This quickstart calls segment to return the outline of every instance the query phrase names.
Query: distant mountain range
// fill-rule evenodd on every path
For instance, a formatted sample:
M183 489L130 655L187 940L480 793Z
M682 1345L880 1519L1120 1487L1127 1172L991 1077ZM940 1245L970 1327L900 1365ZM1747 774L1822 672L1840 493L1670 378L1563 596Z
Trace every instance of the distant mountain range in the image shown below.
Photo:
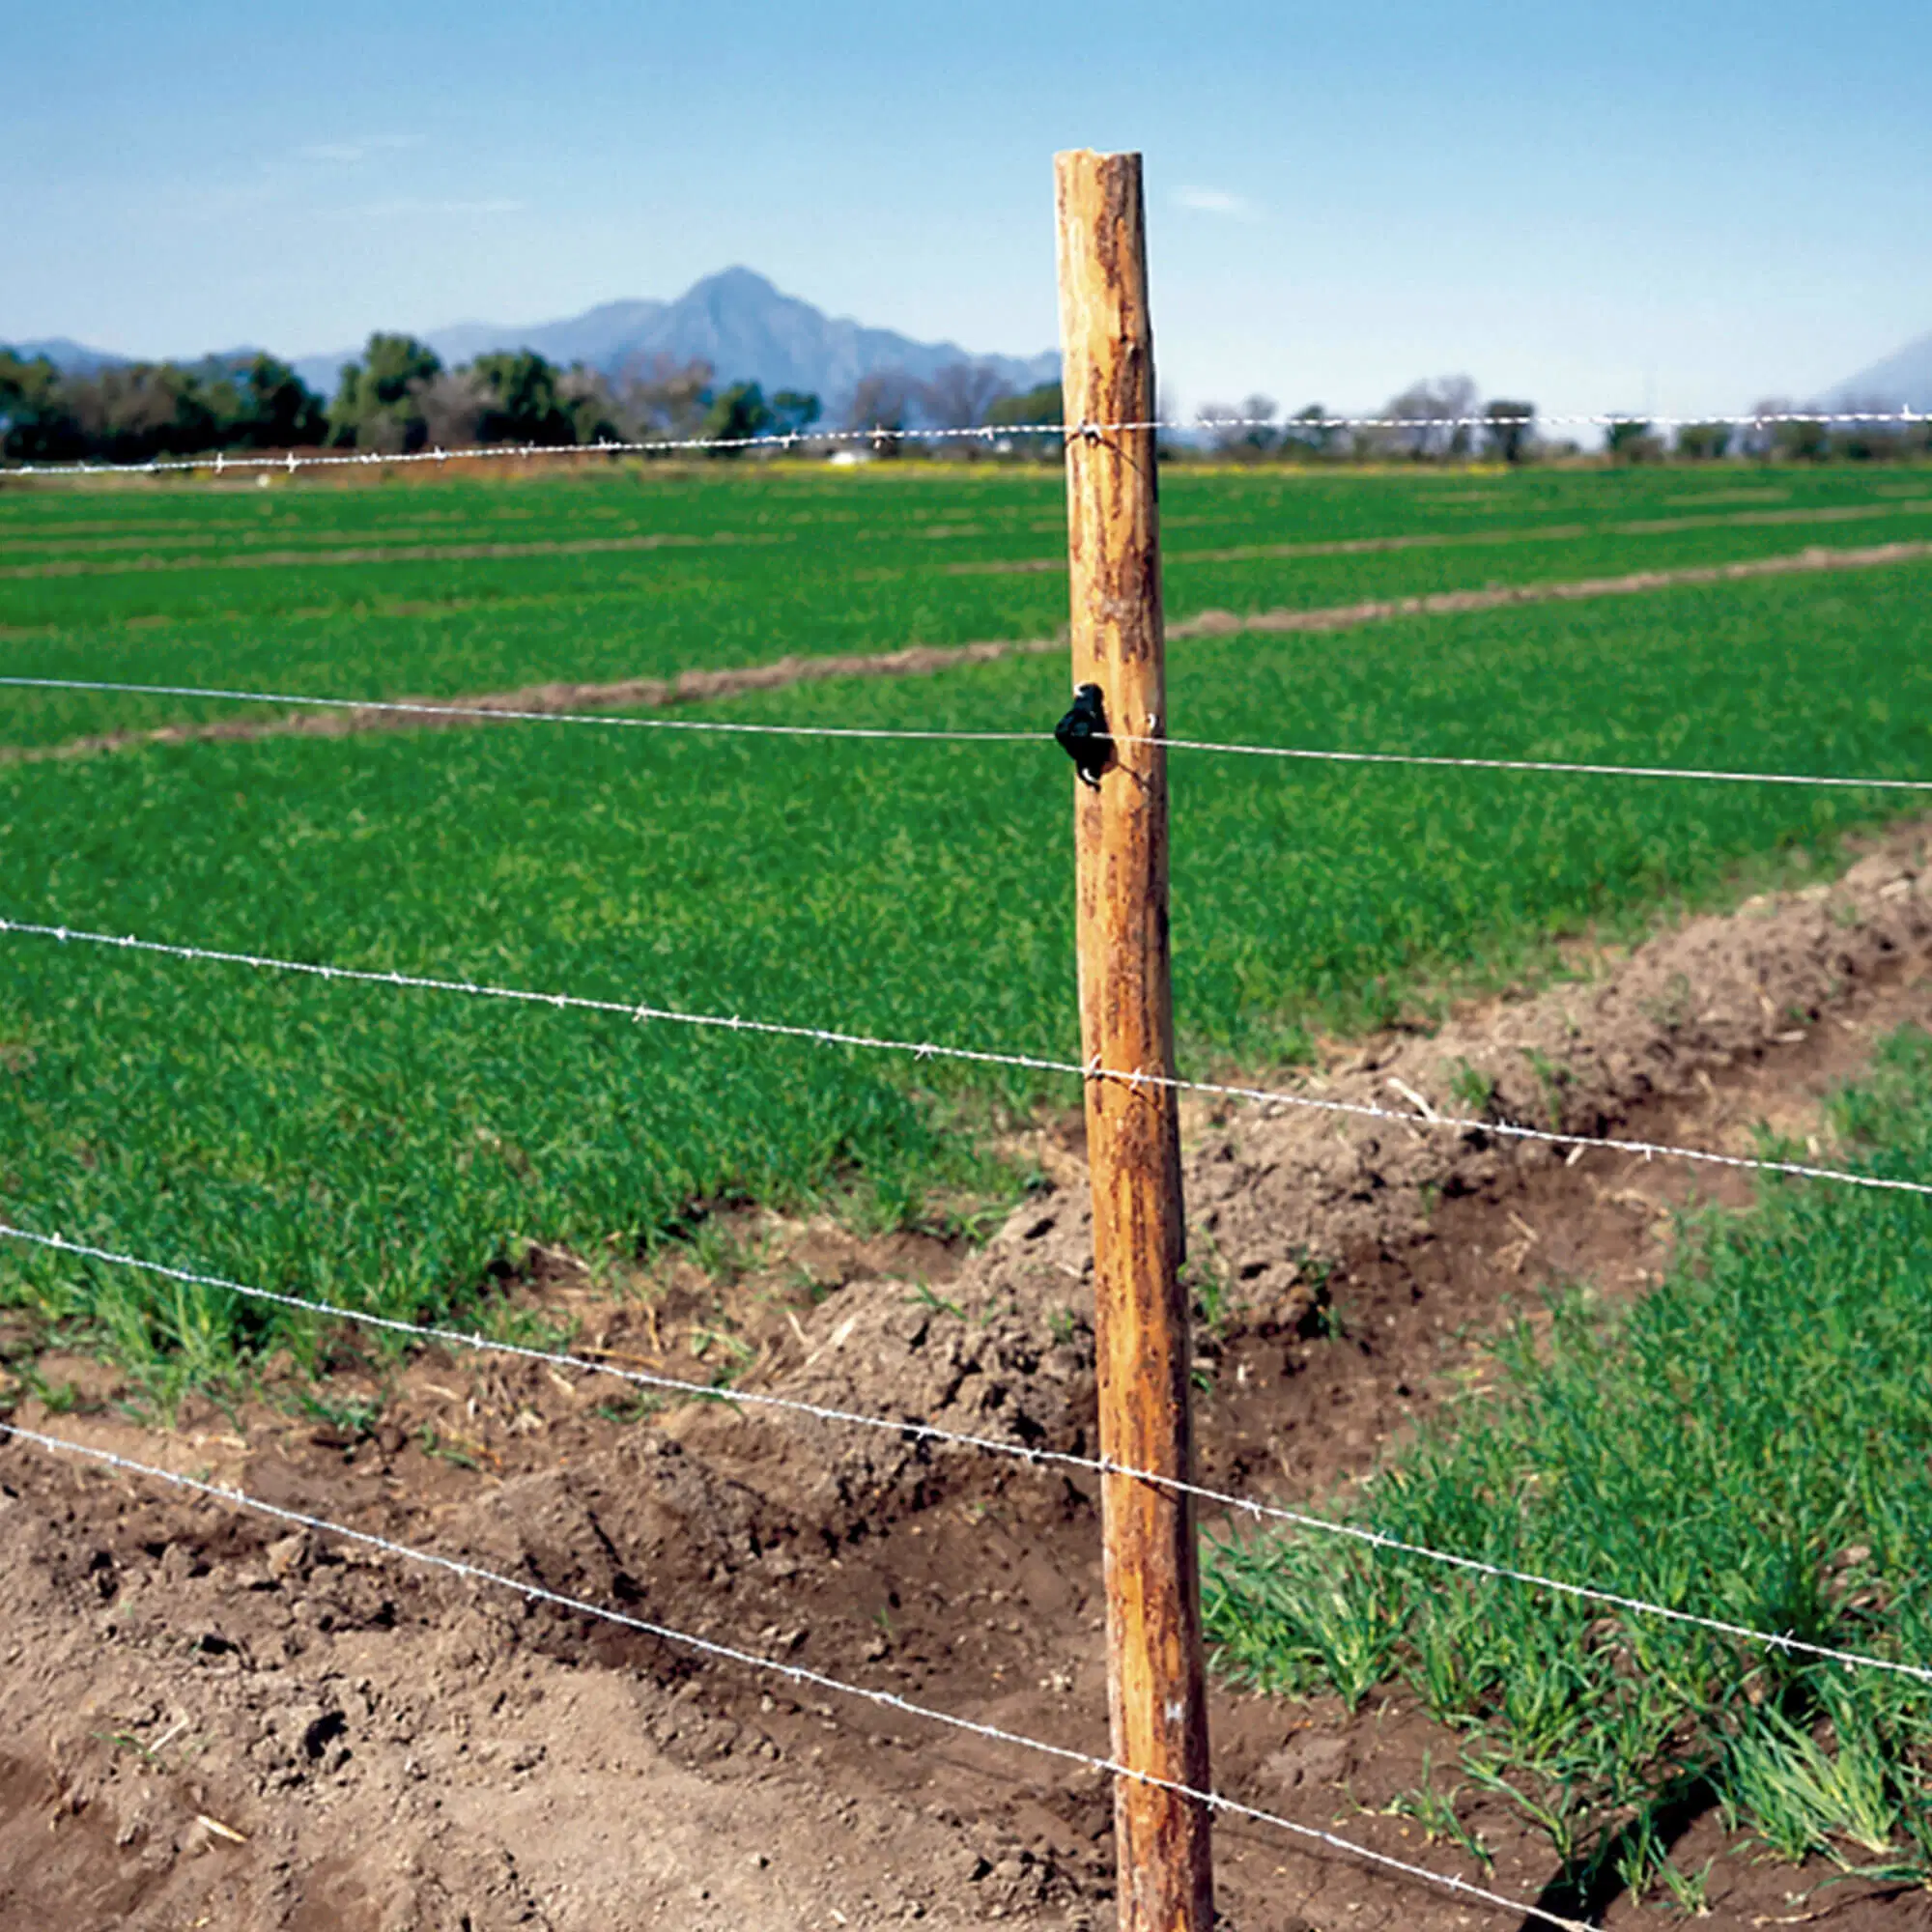
M989 367L1016 390L1056 380L1060 358L1052 352L1027 356L974 354L950 341L924 342L826 314L803 299L785 295L762 275L741 266L705 277L674 300L615 300L566 320L525 326L469 322L426 332L422 337L451 366L493 351L527 348L561 365L581 361L608 374L665 355L680 363L698 357L712 365L720 382L756 381L769 392L789 388L817 394L835 417L867 375L894 368L923 382L948 365L965 362ZM81 375L127 360L63 338L14 345L22 355L45 355L64 370ZM327 399L335 392L341 365L359 356L361 346L294 358L294 366L309 385Z
M1825 400L1833 407L1882 407L1932 412L1932 333L1918 339L1833 388Z
M526 326L467 322L427 332L423 337L451 366L496 350L532 349L559 364L581 361L611 375L664 355L680 363L698 357L712 365L720 382L757 381L770 392L787 387L817 394L835 418L865 376L892 368L923 382L950 364L968 362L990 367L1011 387L1022 390L1058 378L1060 358L1052 351L1029 356L974 354L950 341L924 342L827 314L739 266L703 278L674 300L622 300L602 304L573 318ZM1826 390L1817 400L1825 407L1888 407L1932 412L1932 333ZM45 355L65 371L82 375L128 360L64 337L11 345L22 355ZM359 347L294 358L294 367L325 400L334 393L342 364L359 355ZM242 348L194 358L209 367L224 365L256 353Z
M36 340L1 345L27 361L45 357L65 374L90 375L104 367L119 365L130 359L105 352L98 351L69 338L62 337Z

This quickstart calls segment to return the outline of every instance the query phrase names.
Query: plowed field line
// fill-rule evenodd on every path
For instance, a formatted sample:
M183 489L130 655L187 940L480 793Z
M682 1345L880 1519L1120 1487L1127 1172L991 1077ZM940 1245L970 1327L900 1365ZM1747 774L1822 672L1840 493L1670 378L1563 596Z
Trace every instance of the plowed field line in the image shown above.
M776 544L792 540L777 534L722 533L708 536L657 532L626 536L505 542L363 546L327 550L285 549L243 553L220 557L146 555L104 560L66 559L0 567L0 580L12 581L180 571L287 568L456 560L484 560L587 554L750 544Z
M1805 507L1602 523L1577 523L1402 534L1192 550L1167 549L1164 559L1170 564L1221 563L1394 553L1414 550L1513 545L1523 543L1579 541L1595 537L1665 536L1703 529L1835 524L1932 512L1932 494L1883 504ZM1065 557L970 561L945 566L951 575L1039 574L1065 569Z
M41 550L83 549L94 554L0 565L0 581L167 572L526 558L736 544L780 544L796 540L788 533L635 532L619 536L458 543L369 544L252 550L248 532L239 537L244 548L226 555L155 554L158 552L202 551L237 538L224 533L160 537L146 532L98 543L43 541ZM1832 525L1932 512L1932 494L1886 503L1779 508L1602 523L1579 522L1184 550L1169 548L1166 560L1175 564L1245 562L1615 537L1664 536L1702 529ZM1029 575L1065 570L1064 555L968 561L943 566L948 575ZM953 525L905 533L911 541L985 534L983 525ZM0 539L0 555L36 545L28 539ZM156 548L139 555L102 556L101 552L138 549L145 544Z
M1047 655L1065 649L1064 637L910 647L883 653L784 658L760 666L682 672L671 678L640 678L595 684L552 683L497 693L404 700L463 707L457 715L418 716L371 709L219 720L86 736L44 747L0 747L0 764L34 762L152 744L243 741L272 736L337 737L381 730L447 728L486 721L493 710L552 713L664 708L839 677L925 675L1008 658ZM1932 540L1846 549L1817 547L1771 557L1571 581L1431 593L1305 610L1274 610L1243 614L1212 608L1169 627L1169 638L1182 639L1252 633L1278 635L1333 632L1407 616L1463 614L1521 606L1582 601L1775 577L1860 570L1932 559Z

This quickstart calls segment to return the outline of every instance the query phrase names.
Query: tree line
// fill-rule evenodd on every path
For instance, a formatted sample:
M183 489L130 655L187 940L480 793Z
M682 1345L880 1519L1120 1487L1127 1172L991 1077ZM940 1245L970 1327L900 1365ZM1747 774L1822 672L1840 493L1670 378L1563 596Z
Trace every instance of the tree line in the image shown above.
M44 356L29 359L0 350L0 454L15 460L99 460L128 462L218 450L262 450L315 446L327 435L327 415L320 402L288 365L268 355L211 360L187 366L165 362L108 365L85 374L65 374Z
M557 447L607 442L738 441L807 434L823 423L820 397L785 387L769 394L756 383L719 384L711 364L658 355L606 373L581 363L561 367L531 350L496 352L451 367L428 345L409 334L377 332L356 359L342 365L333 397L325 403L288 364L265 354L177 362L112 364L83 373L63 372L51 360L0 350L0 454L14 460L135 462L210 453L328 447L389 455L490 443ZM1060 418L1058 384L1016 395L986 365L959 363L920 382L895 368L867 374L859 384L839 427L856 430L990 427Z
M737 453L727 445L823 430L818 395L743 382L721 385L708 362L641 356L608 374L580 363L562 367L528 350L495 352L452 367L412 335L378 332L340 373L333 397L325 403L287 363L261 353L200 361L114 364L75 374L0 349L0 454L13 460L133 462L215 453L330 447L388 455L493 444L562 447L601 443L724 442L721 459ZM1206 404L1190 433L1168 439L1163 455L1251 462L1530 462L1581 456L1579 442L1542 436L1533 402L1505 396L1486 400L1468 376L1410 384L1382 409L1401 427L1364 428L1334 420L1320 403L1285 415L1273 398L1254 394L1238 405ZM922 381L897 368L871 372L859 383L838 428L879 432L878 454L901 454L892 433L915 429L987 430L987 440L962 445L972 453L1054 455L1059 440L1020 435L1027 426L1062 420L1058 383L1016 393L989 365L959 361ZM1932 453L1927 424L1709 423L1680 425L1670 437L1634 418L1609 427L1604 448L1612 462L1891 460ZM1771 398L1757 407L1766 419L1794 412L1791 402Z
M1395 427L1367 427L1336 420L1318 403L1285 416L1275 399L1257 393L1236 404L1207 403L1197 414L1195 450L1223 461L1442 462L1494 461L1511 465L1576 458L1586 454L1578 439L1542 435L1533 401L1507 397L1485 400L1472 378L1456 376L1411 384L1388 401L1378 414ZM1932 423L1777 421L1818 407L1771 397L1754 406L1752 422L1707 421L1679 424L1669 432L1636 416L1616 421L1604 430L1602 453L1614 463L1707 462L1724 460L1813 462L1903 460L1932 454ZM1891 405L1868 400L1840 406L1838 413L1894 414Z

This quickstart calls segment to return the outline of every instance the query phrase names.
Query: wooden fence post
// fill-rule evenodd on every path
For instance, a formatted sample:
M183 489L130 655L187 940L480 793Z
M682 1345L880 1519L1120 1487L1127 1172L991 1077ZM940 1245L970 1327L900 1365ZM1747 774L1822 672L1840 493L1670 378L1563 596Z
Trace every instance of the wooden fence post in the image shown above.
M1083 1062L1122 1074L1174 1074L1168 904L1168 808L1163 747L1081 738L1082 727L1144 739L1166 731L1154 432L1147 424L1155 404L1140 156L1075 151L1055 157L1067 483L1073 684L1082 696L1063 737L1080 763L1075 826ZM1087 1080L1086 1115L1094 1209L1100 1456L1112 1463L1183 1480L1193 1479L1187 1298L1179 1281L1184 1240L1176 1091L1110 1076ZM1209 1775L1194 1514L1190 1499L1159 1485L1109 1473L1101 1478L1113 1754L1129 1771L1204 1791ZM1117 1880L1121 1932L1211 1932L1210 1818L1201 1803L1123 1775L1116 1778Z

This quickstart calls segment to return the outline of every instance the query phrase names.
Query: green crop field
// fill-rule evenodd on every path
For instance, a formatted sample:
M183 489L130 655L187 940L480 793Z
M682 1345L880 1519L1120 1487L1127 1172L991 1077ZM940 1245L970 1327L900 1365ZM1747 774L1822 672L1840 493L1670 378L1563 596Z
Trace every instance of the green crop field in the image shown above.
M1399 1450L1347 1508L1350 1520L1409 1543L1625 1594L1822 1645L1921 1666L1932 1654L1932 1606L1922 1551L1932 1494L1925 1279L1932 1270L1932 1220L1921 1198L1775 1183L1756 1214L1691 1230L1669 1281L1634 1308L1609 1321L1580 1293L1556 1298L1553 1324L1522 1323L1496 1350L1493 1393L1457 1404L1448 1421ZM1782 1860L1820 1854L1841 1867L1921 1887L1932 1874L1932 1695L1923 1682L1635 1615L1298 1531L1222 1547L1208 1569L1208 1615L1227 1670L1269 1690L1338 1691L1350 1704L1397 1680L1462 1736L1429 1782L1399 1802L1428 1832L1488 1861L1466 1819L1475 1802L1497 1799L1547 1835L1584 1900L1605 1875L1690 1913L1701 1903L1701 1873L1669 1862L1673 1835L1706 1809ZM1869 1171L1911 1179L1932 1172L1932 1040L1911 1032L1890 1042L1874 1076L1848 1099L1845 1127Z
M594 726L502 724L447 732L186 745L0 765L0 915L178 941L1056 1056L1074 1054L1065 762L1051 744L941 745L727 738ZM629 1254L678 1236L710 1203L829 1201L886 1225L963 1213L1011 1188L977 1130L1042 1099L1052 1081L430 995L336 986L11 936L0 940L0 1207L29 1227L396 1312L444 1311L475 1298L490 1264L526 1239ZM373 488L0 492L0 634L9 673L244 684L352 695L488 690L542 677L609 677L864 646L1051 633L1065 592L1051 565L1061 542L1056 480L1037 473L912 467L852 478L752 470ZM1188 1067L1261 1069L1294 1058L1313 1031L1369 1025L1451 987L1543 969L1563 934L1634 929L1670 903L1712 898L1898 806L1884 794L1338 768L1176 754L1177 999ZM1189 640L1173 653L1171 724L1181 735L1385 749L1902 774L1932 772L1932 564L1907 564L1375 626L1338 635ZM1406 476L1177 473L1166 492L1174 610L1307 604L1530 575L1596 574L1927 533L1932 489L1912 472L1734 470ZM0 1295L163 1379L223 1375L242 1353L302 1338L277 1316L7 1252ZM1045 730L1065 700L1064 667L1028 658L917 680L836 679L710 708L742 720ZM0 697L0 745L194 716L194 703L9 692ZM1194 553L1442 535L1434 546L1211 562ZM395 557L391 551L515 546L517 554ZM646 549L581 548L603 537L679 538Z
M212 700L0 691L0 916L214 948L1061 1058L1075 1057L1066 761L1044 735L1067 696L1056 658L1012 657L926 678L830 678L685 711L686 719L1040 733L1033 742L942 743L728 736L590 723L181 743L49 757L69 737L237 714ZM34 1230L406 1319L489 1310L492 1271L532 1240L623 1260L691 1237L720 1203L830 1208L860 1225L979 1227L1020 1188L993 1130L1076 1090L1058 1078L0 934L0 1215ZM0 657L9 675L229 686L349 696L469 694L928 643L1050 636L1065 616L1059 483L1046 473L904 465L840 477L774 469L342 488L0 491ZM1664 1290L1616 1321L1580 1297L1501 1345L1499 1391L1392 1458L1345 1512L1398 1534L1857 1648L1923 1659L1931 1636L1914 1538L1926 1511L1922 1205L1776 1189L1753 1219L1710 1224ZM1208 1596L1224 1669L1276 1690L1361 1697L1398 1682L1462 1734L1457 1757L1398 1803L1482 1865L1468 1794L1517 1808L1547 1832L1582 1913L1605 1872L1695 1910L1702 1879L1667 1862L1672 1830L1705 1806L1789 1860L1813 1852L1918 1883L1932 1853L1923 1689L1625 1618L1507 1585L1453 1581L1337 1544L1262 1539L1214 1555ZM1554 966L1563 938L1622 935L1832 858L1846 833L1913 807L1910 794L1307 763L1179 752L1173 755L1175 963L1183 1071L1265 1073L1311 1043ZM1339 632L1193 637L1171 652L1169 724L1176 736L1360 750L1918 777L1932 775L1932 559L1377 622ZM1932 480L1912 471L1709 469L1507 474L1174 473L1164 490L1171 613L1283 609L1932 540ZM110 1353L165 1407L185 1386L238 1387L282 1350L321 1372L323 1333L285 1310L4 1242L0 1287L16 1389L48 1341ZM1932 1047L1905 1040L1847 1118L1862 1158L1919 1176L1932 1160Z
M0 492L0 646L19 674L379 696L487 692L555 679L593 681L829 653L1052 635L1065 620L1064 516L1056 473L888 464L857 477L714 467L693 477L642 469L580 477L362 488L314 484ZM1932 477L1910 471L1722 469L1337 477L1272 470L1170 474L1164 503L1170 612L1325 607L1374 597L1700 564L1794 551L1932 539ZM213 714L207 705L16 693L5 711L4 741L20 745Z

